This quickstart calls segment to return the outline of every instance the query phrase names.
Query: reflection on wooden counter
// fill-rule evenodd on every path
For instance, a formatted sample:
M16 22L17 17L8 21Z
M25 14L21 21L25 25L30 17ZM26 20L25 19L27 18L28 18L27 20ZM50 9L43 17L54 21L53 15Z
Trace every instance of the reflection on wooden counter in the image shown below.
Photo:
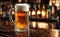
M31 34L30 32L30 37L60 37L60 30L52 29L32 29L30 30Z
M14 37L29 37L27 32L18 32L14 35L17 35Z

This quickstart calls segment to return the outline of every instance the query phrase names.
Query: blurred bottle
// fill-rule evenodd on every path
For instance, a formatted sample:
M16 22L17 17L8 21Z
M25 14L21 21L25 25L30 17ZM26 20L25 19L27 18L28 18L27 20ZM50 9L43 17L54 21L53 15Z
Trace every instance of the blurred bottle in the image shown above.
M40 4L38 4L37 14L37 18L41 18L41 13Z
M0 15L2 15L2 8L0 6Z
M47 6L47 10L46 17L47 19L51 19L51 8L48 4Z
M32 18L36 18L36 14L34 8L32 11Z
M6 17L6 13L5 15L6 11L6 2L3 1L2 8L3 13L3 17Z
M46 17L46 12L45 5L43 5L41 16L42 19L45 19Z
M30 3L29 6L29 16L30 18L32 14L31 10L32 8Z
M36 8L36 4L35 1L32 9L32 18L36 18L36 13L37 15Z
M2 14L2 6L1 8L2 2L0 2L1 3L0 6L0 17Z
M55 11L54 6L52 6L51 13L51 19L55 19Z

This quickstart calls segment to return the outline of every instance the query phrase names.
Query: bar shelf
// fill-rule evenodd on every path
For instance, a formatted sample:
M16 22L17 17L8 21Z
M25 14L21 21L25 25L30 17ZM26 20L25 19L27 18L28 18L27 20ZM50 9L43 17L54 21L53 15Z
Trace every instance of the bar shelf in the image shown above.
M57 20L52 19L48 19L36 18L29 18L30 21L34 21L43 22L52 22L50 23L54 22L57 22Z

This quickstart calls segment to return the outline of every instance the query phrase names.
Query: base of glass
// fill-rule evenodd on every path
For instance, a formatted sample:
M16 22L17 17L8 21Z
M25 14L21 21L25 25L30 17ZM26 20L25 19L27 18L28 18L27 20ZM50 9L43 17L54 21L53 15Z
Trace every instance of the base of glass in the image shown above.
M28 30L27 29L25 30L15 29L15 32L27 32Z

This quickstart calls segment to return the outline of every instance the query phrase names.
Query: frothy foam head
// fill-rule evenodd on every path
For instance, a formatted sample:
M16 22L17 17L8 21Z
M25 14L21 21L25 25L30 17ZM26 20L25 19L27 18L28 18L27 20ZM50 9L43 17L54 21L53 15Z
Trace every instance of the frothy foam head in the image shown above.
M15 7L15 11L29 11L29 5L27 4L16 4Z

